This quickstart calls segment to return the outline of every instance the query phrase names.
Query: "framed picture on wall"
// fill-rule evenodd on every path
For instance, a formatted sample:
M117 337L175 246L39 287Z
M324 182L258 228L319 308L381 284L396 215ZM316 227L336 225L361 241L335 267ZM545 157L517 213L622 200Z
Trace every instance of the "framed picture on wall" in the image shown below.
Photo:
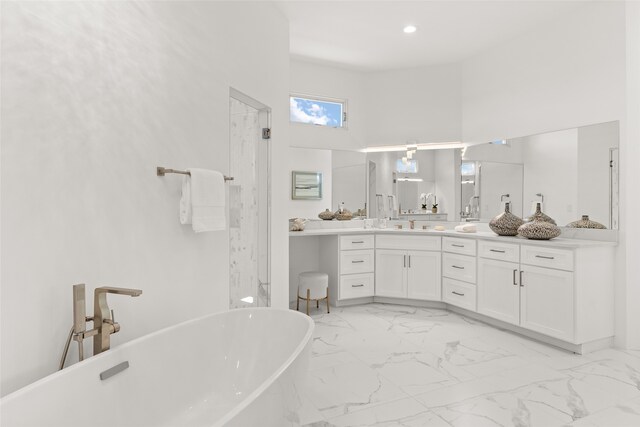
M317 200L322 199L322 173L318 172L292 171L292 199L297 200Z

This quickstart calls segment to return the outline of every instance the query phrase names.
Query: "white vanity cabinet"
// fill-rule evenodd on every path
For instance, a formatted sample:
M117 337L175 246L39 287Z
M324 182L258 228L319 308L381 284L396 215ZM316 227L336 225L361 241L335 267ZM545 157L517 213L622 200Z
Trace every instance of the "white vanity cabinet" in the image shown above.
M381 235L376 237L376 255L375 296L436 301L441 301L441 255L440 251L441 241L440 237L424 236L389 236Z
M388 230L347 233L309 233L308 245L293 245L295 256L289 263L297 269L289 273L293 284L301 271L321 271L328 272L331 304L338 306L374 302L405 304L446 308L551 344L579 353L610 346L614 333L614 263L615 243L560 238L547 241L536 241L510 237L498 237L489 233L462 234Z
M518 282L519 270L519 263L507 262L490 259L478 258L477 312L515 325L520 324L520 287Z
M480 240L479 247L477 292L478 291L477 311L482 314L520 327L574 344L582 344L613 336L613 252L611 246L595 247L579 247L570 249L528 245L509 244Z
M478 254L477 312L516 325L520 325L520 295L519 276L520 268L519 261L520 246L516 244L507 244L490 241L479 241Z
M520 326L538 332L567 341L574 341L575 326L574 321L574 277L573 272L523 265L520 271Z
M472 311L476 311L476 244L476 240L453 237L443 237L443 256L442 260L443 268L443 301L449 304L454 305Z
M337 298L341 300L365 297L370 297L374 295L374 253L375 239L373 235L344 235L339 238L339 269L338 291Z

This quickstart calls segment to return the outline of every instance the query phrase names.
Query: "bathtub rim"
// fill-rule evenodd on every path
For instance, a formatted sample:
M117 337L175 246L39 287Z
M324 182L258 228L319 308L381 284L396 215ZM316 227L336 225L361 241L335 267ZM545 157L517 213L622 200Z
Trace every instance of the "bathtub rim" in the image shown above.
M234 312L249 312L276 311L302 317L309 326L303 338L284 362L238 404L220 418L213 422L212 426L219 426L231 420L260 396L299 356L310 341L313 335L315 324L311 317L295 310L269 307L251 307L247 308L236 308L221 312L211 313L181 322L158 330L113 347L110 350L125 349L167 332L215 317L227 315ZM25 394L47 382L52 381L57 377L75 370L84 368L88 364L114 354L110 351L106 351L95 356L91 356L70 366L52 373L38 380L8 394L0 398L0 408L11 401L20 398Z

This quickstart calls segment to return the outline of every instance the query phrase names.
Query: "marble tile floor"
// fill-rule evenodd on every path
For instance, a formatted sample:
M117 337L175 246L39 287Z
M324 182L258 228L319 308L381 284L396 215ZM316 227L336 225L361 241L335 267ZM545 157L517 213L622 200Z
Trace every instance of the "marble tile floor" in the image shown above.
M382 304L370 304L341 308L332 308L331 315L316 309L312 315L316 325L314 336L308 385L303 394L303 408L299 420L305 427L408 426L513 426L640 427L640 351L608 349L581 356L519 336L445 310Z

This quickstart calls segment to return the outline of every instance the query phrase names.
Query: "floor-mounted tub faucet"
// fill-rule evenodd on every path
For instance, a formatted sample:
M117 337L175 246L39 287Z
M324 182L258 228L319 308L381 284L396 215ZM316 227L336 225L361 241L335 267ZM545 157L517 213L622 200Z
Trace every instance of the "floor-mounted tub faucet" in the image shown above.
M107 293L136 297L142 294L142 290L136 289L109 287L101 287L94 290L94 313L93 320L95 329L98 329L98 333L93 339L93 354L96 355L110 348L110 335L119 332L121 326L114 321L113 311L109 309L107 302Z
M120 325L114 321L113 311L109 309L107 302L107 294L110 293L136 297L142 294L142 290L136 289L109 287L104 287L96 288L94 292L94 317L86 317L85 284L73 285L73 325L68 336L59 366L59 369L63 369L70 344L72 339L78 342L79 361L84 360L84 351L83 342L85 338L93 337L93 354L96 355L110 348L110 338L111 334L116 333L120 330ZM93 322L93 328L89 330L86 329L86 323L91 321Z

